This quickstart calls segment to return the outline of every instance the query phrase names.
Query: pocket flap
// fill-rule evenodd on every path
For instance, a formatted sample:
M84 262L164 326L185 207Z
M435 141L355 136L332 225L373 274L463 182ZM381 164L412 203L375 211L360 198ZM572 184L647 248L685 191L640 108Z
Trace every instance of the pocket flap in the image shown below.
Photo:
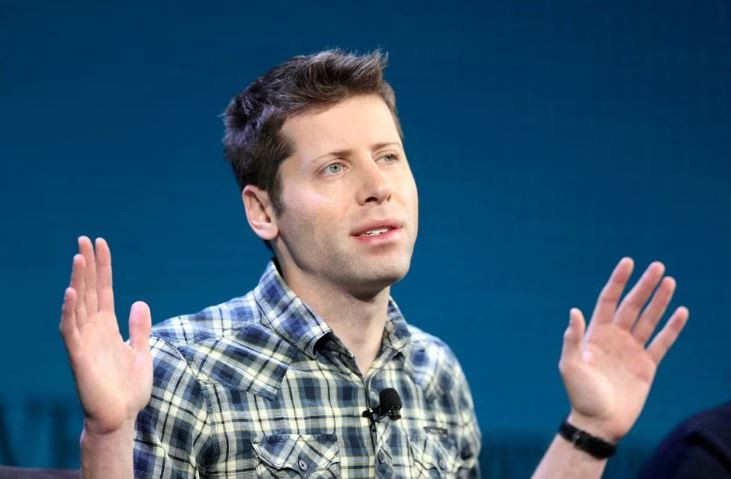
M339 448L336 436L332 434L315 434L311 435L289 434L273 434L252 440L252 446L259 459L271 467L279 470L284 469L291 469L305 473L320 469L325 469L335 462L339 462Z
M409 436L409 444L414 460L424 469L436 469L444 473L449 473L453 472L456 466L456 454L454 444L450 438L435 437L431 434L417 433Z

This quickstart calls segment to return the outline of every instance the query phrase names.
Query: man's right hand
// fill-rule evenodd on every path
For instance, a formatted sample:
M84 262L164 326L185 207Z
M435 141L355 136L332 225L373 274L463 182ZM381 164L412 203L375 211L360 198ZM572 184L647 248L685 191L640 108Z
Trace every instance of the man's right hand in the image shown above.
M151 315L148 305L143 302L136 302L132 305L129 320L130 343L125 343L120 333L115 315L112 282L111 253L106 241L100 238L96 238L96 251L89 238L84 235L78 239L79 253L74 256L70 284L65 292L60 329L68 354L78 393L84 413L84 434L88 436L103 436L131 430L138 413L149 402L152 385L152 361L148 343L151 326Z

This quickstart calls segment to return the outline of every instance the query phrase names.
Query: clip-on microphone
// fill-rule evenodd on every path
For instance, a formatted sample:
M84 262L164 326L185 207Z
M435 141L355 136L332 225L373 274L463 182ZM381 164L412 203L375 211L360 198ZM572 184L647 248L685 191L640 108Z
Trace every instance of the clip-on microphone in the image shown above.
M362 417L368 417L371 421L371 429L375 431L375 422L387 415L391 420L396 420L401 417L400 412L402 405L401 399L397 391L392 388L385 388L379 394L379 405L372 409L369 408L362 412Z

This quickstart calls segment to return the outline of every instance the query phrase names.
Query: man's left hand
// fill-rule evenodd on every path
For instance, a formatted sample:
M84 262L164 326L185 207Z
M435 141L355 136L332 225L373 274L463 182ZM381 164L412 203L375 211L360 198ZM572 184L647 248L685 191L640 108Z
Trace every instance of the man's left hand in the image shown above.
M569 325L565 333L559 368L571 403L571 411L568 421L575 426L610 442L616 442L630 430L641 412L649 392L657 367L682 330L689 316L688 309L682 306L677 308L658 334L647 344L672 298L676 284L672 277L664 277L665 267L661 262L653 262L628 294L619 302L620 298L633 270L633 260L624 257L617 265L598 298L588 329L581 311L576 308L571 309Z

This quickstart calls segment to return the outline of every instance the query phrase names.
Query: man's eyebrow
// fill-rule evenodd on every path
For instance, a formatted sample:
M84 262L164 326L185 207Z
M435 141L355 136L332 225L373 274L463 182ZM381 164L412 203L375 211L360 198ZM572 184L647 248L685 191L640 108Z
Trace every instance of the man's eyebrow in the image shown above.
M352 150L346 149L340 150L333 151L320 155L311 161L316 161L324 157L329 156L336 156L340 157L343 156L347 156L351 154ZM371 145L371 150L379 150L388 146L392 146L393 145L401 147L401 142L382 142Z
M372 150L378 150L388 146L395 145L401 147L401 143L399 142L385 142L383 143L378 143L374 145L371 146Z

